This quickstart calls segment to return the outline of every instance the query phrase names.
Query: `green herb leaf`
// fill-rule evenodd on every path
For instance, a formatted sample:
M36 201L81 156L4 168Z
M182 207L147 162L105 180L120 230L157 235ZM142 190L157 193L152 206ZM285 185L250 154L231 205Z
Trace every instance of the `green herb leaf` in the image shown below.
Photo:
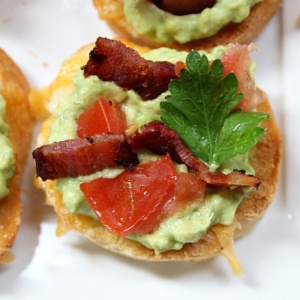
M224 161L237 155L245 153L257 143L264 133L264 128L259 127L260 123L270 117L263 113L237 110L233 110L240 102L243 97L243 93L237 93L238 81L234 73L230 73L222 79L224 68L222 62L218 59L213 61L211 65L205 55L200 56L199 52L193 51L188 54L186 61L187 69L181 69L179 80L172 80L169 85L170 94L165 101L161 103L162 121L171 128L175 130L188 146L192 153L208 164L212 168L216 168Z

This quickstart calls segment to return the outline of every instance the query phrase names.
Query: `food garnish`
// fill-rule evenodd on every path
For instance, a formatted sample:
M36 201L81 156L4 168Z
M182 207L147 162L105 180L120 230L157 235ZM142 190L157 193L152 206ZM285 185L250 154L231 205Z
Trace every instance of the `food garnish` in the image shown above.
M166 98L167 101L161 103L162 120L165 124L176 131L186 144L192 153L209 165L211 171L215 170L226 160L241 154L245 153L250 149L260 140L266 130L258 125L262 122L270 117L268 114L251 111L244 112L240 109L235 109L238 104L242 101L243 93L237 93L238 83L237 77L232 72L223 77L224 68L221 60L217 59L210 64L206 56L193 51L188 54L186 61L186 68L182 68L180 72L180 78L172 80L169 85L170 94Z

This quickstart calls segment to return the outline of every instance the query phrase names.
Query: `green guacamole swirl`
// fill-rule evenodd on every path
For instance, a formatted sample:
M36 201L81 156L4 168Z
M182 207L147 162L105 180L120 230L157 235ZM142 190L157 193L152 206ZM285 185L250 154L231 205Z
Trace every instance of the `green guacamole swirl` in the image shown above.
M146 35L158 42L163 43L170 43L174 42L185 43L190 41L212 36L229 23L238 23L248 17L252 6L262 0L217 0L215 5L211 8L207 8L200 13L180 16L174 15L160 9L148 0L123 0L124 4L124 12L126 20L130 23L139 34Z
M7 135L8 129L8 124L4 121L6 109L6 103L3 97L0 92L0 200L7 196L9 192L8 185L9 187L9 180L13 175L15 171L14 163L15 165L15 159L12 145Z

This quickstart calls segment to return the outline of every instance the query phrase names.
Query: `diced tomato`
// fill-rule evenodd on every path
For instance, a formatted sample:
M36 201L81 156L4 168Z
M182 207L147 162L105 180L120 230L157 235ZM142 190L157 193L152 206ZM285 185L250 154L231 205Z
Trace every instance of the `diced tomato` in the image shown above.
M175 190L175 194L177 210L180 209L181 204L182 205L186 205L187 203L196 200L194 199L201 200L204 198L206 183L198 178L196 173L189 172L191 173L180 173L177 178L176 186Z
M97 101L77 118L77 134L79 138L84 138L99 133L106 133L108 132L117 134L122 133L126 130L126 118L125 114L119 105L115 102L106 100L100 97Z
M164 212L164 207L174 198L176 177L175 169L172 161L168 154L155 161L138 165L131 171L125 170L120 175L113 179L105 178L99 178L87 183L83 183L80 187L84 194L86 199L95 212L99 219L106 228L113 233L120 236L125 236L134 232L139 233L151 232L159 222Z
M175 72L176 76L180 77L180 73L181 69L185 68L186 70L186 66L184 62L182 61L178 61L177 63L176 61L175 68Z
M238 91L244 93L244 97L238 107L244 110L248 110L252 109L262 102L264 98L264 96L261 90L257 89L254 81L250 73L249 68L251 61L250 53L255 50L254 45L246 45L230 44L227 49L225 53L220 58L224 66L224 75L226 75L230 72L233 72L237 77L239 82Z

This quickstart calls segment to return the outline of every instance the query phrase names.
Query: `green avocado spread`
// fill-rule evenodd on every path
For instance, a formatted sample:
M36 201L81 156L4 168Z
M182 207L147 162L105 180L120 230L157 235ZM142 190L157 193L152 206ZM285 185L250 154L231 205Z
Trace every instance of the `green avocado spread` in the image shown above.
M250 189L236 188L237 189L219 190L207 189L205 197L198 206L197 201L175 215L164 220L153 233L144 235L133 234L127 237L136 240L158 253L172 249L180 249L185 243L197 241L213 225L218 223L225 224L232 224L237 207ZM160 102L164 100L168 92L161 95L156 99L149 101L143 101L133 90L125 91L111 82L104 82L93 76L85 78L82 69L75 74L73 82L75 87L74 92L66 96L58 105L55 112L55 119L50 130L49 143L63 140L76 138L76 117L94 103L100 96L108 100L113 100L121 104L122 108L126 114L128 125L136 123L140 126L151 121L160 120ZM123 169L106 169L87 176L81 176L77 178L65 178L57 180L57 186L63 196L63 202L70 213L83 214L96 218L95 214L86 201L79 187L80 183L102 176L112 178L121 173ZM143 55L146 59L155 60L167 60L174 63L180 60L184 61L188 52L180 52L164 48L153 50ZM248 155L242 155L227 161L221 166L220 171L229 172L235 169L243 169L248 173L253 174L253 170L248 161ZM225 48L217 47L208 55L209 59L216 59L224 52ZM139 153L139 159L143 162L157 157L148 153ZM177 165L177 170L187 171L185 165Z
M146 35L158 42L167 43L177 42L184 43L203 38L212 36L229 23L238 23L248 17L252 6L261 1L259 0L217 0L213 7L204 9L201 13L177 16L160 9L150 1L144 0L123 0L124 4L124 14L126 19L134 28L139 34Z
M14 163L15 163L15 159L13 150L12 145L7 135L8 129L8 124L4 120L6 108L6 103L3 97L0 92L0 200L7 196L9 192L8 186L9 180L13 175L15 170Z

